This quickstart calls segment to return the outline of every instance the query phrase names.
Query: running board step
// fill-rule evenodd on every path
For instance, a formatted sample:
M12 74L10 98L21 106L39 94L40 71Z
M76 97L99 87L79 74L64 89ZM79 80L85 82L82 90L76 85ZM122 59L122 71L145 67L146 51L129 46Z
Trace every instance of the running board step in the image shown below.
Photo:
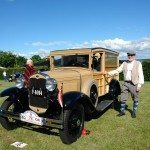
M113 103L113 100L105 100L103 101L102 101L97 105L96 110L98 111L102 111L106 108Z

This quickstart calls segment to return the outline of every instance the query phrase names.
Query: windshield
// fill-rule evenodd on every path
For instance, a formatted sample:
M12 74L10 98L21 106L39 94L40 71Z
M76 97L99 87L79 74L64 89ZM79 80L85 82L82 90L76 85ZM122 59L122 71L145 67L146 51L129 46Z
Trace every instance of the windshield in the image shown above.
M54 56L54 66L57 67L82 67L86 68L90 67L88 65L89 58L89 55L70 55L64 56L58 55L60 56Z

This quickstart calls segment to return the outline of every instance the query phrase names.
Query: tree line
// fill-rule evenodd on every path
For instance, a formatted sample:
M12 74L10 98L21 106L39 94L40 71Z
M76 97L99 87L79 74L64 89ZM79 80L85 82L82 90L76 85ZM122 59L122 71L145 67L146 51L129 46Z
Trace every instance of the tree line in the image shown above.
M23 67L25 65L27 58L24 58L26 57L16 55L11 52L8 52L0 51L0 66L3 67L7 68L11 68L16 67L14 68L19 67ZM31 58L36 65L42 64L43 63L47 61L47 58L42 58L38 55L33 55Z
M22 69L25 65L27 59L25 57L16 55L11 52L8 52L0 51L0 67L10 68L6 70L10 73L9 74L17 72L17 71L22 72L23 69ZM31 58L33 61L35 65L36 66L40 66L42 67L45 66L44 69L49 69L49 63L50 65L49 59L45 58L42 58L38 55L33 55ZM150 60L142 60L142 63L144 75L145 81L150 81ZM4 70L0 69L0 78L2 78L2 71ZM120 80L123 80L123 76L124 75L120 74ZM40 68L40 67L38 68L39 70Z

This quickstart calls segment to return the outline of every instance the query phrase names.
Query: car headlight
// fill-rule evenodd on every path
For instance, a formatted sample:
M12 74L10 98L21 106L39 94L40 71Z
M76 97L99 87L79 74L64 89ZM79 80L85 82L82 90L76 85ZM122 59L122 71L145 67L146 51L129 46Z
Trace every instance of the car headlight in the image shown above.
M20 89L23 88L24 84L24 81L22 77L18 78L16 80L16 87Z
M48 91L52 91L56 89L57 85L57 81L55 79L48 77L46 77L46 88Z

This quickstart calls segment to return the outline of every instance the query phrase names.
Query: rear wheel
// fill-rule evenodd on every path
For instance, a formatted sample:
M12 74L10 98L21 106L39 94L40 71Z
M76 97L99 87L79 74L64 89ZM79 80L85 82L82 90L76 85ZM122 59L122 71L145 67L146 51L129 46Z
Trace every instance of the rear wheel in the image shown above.
M60 137L63 143L68 144L70 144L76 141L81 135L82 131L84 127L84 108L82 104L79 104L75 105L73 109L68 110L64 110L63 117L63 128L64 126L63 130L61 130L59 131L60 135Z
M94 106L96 107L98 103L98 94L96 86L92 86L90 90L90 99L91 99Z

